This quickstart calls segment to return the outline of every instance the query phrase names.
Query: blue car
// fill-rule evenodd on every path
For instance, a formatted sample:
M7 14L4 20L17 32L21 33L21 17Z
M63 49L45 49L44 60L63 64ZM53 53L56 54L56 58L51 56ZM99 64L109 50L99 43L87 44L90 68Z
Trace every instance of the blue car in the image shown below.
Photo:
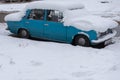
M6 23L7 21L8 29L9 31L13 33L18 35L19 37L23 38L27 38L31 37L40 38L53 41L56 41L68 43L76 45L85 46L96 45L102 43L108 44L112 38L116 35L116 31L112 29L116 26L112 27L109 27L105 28L106 30L102 32L98 32L100 31L93 28L86 30L81 27L76 27L75 22L79 23L79 24L84 21L79 22L79 20L74 20L74 16L73 18L70 18L70 16L76 15L72 14L72 11L73 12L77 10L79 13L80 9L84 9L84 6L81 4L70 2L66 4L64 3L66 2L61 2L53 1L55 2L49 1L35 1L37 2L32 2L26 6L26 7L23 11L15 13L10 14L5 17ZM69 16L67 17L66 18L67 12ZM70 23L69 22L73 22L75 24ZM71 13L70 15L69 12L71 12ZM80 16L79 18L81 18ZM68 24L67 23L68 20ZM85 27L87 27L86 25ZM75 21L72 21L73 20Z

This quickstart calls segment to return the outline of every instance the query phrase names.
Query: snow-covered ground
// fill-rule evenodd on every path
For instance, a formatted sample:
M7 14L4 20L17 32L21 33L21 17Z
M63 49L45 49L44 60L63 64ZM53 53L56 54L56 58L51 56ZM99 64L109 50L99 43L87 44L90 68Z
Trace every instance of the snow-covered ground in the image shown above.
M119 51L120 45L120 37L115 38L115 43L106 47L101 49L97 49L89 47L73 46L69 44L60 43L52 42L40 41L36 40L24 39L19 38L10 36L12 33L4 29L7 27L6 23L0 23L0 79L3 80L120 80L120 75L119 77L120 71L120 49ZM108 3L102 4L98 2L102 0L78 0L85 5L87 10L95 14L101 14L99 15L105 14L102 16L107 16L111 15L115 18L119 19L118 15L119 17L120 7L119 9L120 1L118 0L106 0L110 2L111 3ZM0 11L20 11L24 8L27 3L23 4L0 4Z
M5 80L120 80L120 75L119 77L120 71L120 53L119 49L120 45L120 39L119 37L115 39L116 43L108 46L102 49L97 49L89 47L71 46L73 45L68 44L51 42L41 41L27 39L23 39L15 37L10 36L12 33L4 29L7 27L5 23L0 23L0 79Z

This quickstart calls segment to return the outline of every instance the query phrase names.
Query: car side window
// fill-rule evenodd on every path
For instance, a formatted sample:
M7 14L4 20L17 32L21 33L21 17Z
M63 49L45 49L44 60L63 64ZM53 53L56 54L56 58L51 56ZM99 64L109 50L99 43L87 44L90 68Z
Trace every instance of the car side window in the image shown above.
M29 15L28 18L29 19L42 20L44 20L44 10L38 9L33 9L33 11L32 9Z
M47 21L60 22L62 22L63 16L62 12L60 12L56 10L47 10Z

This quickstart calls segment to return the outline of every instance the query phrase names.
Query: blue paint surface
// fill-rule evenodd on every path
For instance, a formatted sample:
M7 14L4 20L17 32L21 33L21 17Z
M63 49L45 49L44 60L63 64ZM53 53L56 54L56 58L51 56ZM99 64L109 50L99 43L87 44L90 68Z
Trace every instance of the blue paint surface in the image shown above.
M96 40L97 39L97 35L96 31L92 30L88 31L84 31L74 27L75 26L64 26L62 22L47 21L47 12L45 9L44 18L45 19L41 20L27 19L29 14L30 14L31 10L27 10L26 14L22 19L21 21L9 21L7 22L8 26L8 28L12 33L17 34L18 34L18 30L21 28L25 29L29 32L31 37L41 38L50 40L64 42L68 43L72 43L73 40L75 36L79 34L83 34L87 36L89 39L91 43L92 40Z

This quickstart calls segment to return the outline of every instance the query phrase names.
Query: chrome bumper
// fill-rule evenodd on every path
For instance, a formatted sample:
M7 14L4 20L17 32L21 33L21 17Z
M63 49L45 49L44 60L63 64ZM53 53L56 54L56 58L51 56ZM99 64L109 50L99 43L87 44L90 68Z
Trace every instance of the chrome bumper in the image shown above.
M101 43L114 37L117 33L114 29L113 32L114 33L110 33L105 36L102 37L97 40L92 40L92 43L99 44L97 43Z

